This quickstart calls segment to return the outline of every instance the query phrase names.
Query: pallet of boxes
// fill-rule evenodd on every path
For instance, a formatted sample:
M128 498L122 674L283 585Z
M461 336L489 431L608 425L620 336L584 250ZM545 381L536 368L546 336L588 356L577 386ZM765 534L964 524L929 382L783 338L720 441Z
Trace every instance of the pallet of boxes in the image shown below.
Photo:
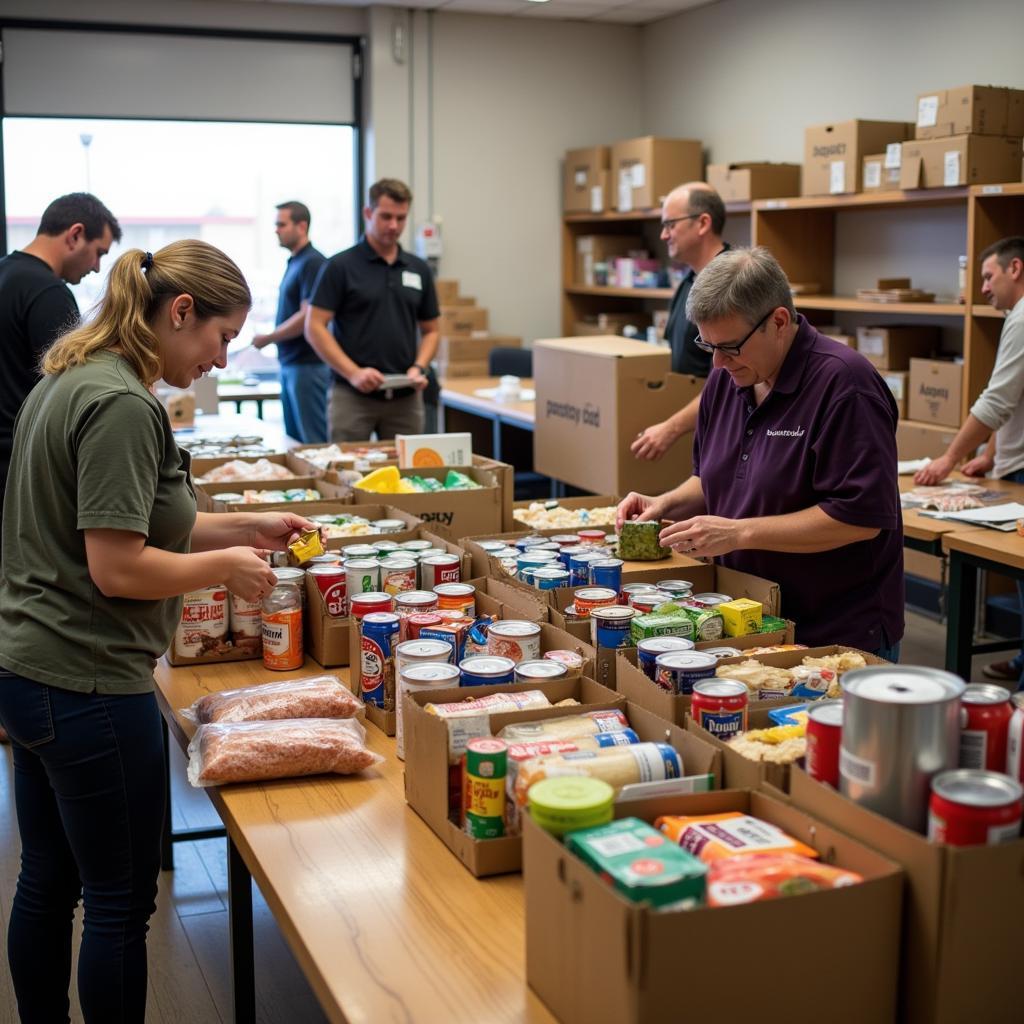
M460 295L458 280L438 279L435 283L440 307L439 344L436 360L439 379L490 377L489 360L491 351L496 348L522 348L522 337L491 334L489 310L477 305L475 299Z

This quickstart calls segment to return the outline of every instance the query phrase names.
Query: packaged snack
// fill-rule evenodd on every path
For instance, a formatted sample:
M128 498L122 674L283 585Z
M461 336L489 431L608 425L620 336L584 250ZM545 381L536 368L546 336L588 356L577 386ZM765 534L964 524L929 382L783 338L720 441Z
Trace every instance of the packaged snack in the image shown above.
M774 825L739 811L699 816L664 816L657 819L654 824L669 838L708 864L724 858L731 858L752 853L793 853L816 859L818 855L814 849L787 834Z
M325 554L319 529L301 532L297 538L288 545L288 554L289 562L295 566L301 566L307 563L313 558Z
M221 691L203 696L181 712L182 718L200 724L305 718L343 719L354 718L364 706L335 675L326 674L274 683L269 683Z
M489 715L504 712L517 711L540 707L550 707L551 703L543 691L533 690L511 693L497 693L481 698L452 703L428 703L423 707L426 712L446 720L448 729L449 765L457 765L464 753L469 740L490 735Z
M859 874L827 865L793 853L749 854L715 861L709 866L707 878L707 901L710 906L729 906L782 897L794 896L857 884L864 880Z
M806 754L806 722L794 724L777 726L766 729L752 730L735 737L729 742L730 747L737 753L749 760L777 764L791 764Z
M791 692L791 696L811 700L815 700L827 697L839 697L841 693L837 672L830 668L801 665L791 669L794 682Z
M506 726L497 734L508 742L515 743L549 741L594 735L599 733L619 731L629 728L629 721L621 710L611 709L583 713L579 715L526 722L513 723Z
M618 549L618 556L625 561L648 561L664 559L671 554L671 549L660 545L659 537L662 527L660 522L644 522L624 521L619 532Z
M788 705L784 707L774 708L768 711L768 718L776 725L806 725L808 714L809 704Z

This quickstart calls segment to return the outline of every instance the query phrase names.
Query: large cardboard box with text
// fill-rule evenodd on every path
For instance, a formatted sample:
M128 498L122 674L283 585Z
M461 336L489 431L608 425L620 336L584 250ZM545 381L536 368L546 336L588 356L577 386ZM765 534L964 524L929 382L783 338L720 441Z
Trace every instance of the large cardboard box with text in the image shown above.
M1011 182L1020 181L1022 148L1021 138L972 134L965 134L945 138L912 140L904 143L899 186L905 190Z
M703 179L703 147L700 141L689 139L674 139L646 136L617 142L611 148L611 177L610 188L614 208L621 212L657 207L669 192L682 183Z
M608 494L625 494L632 490L650 494L665 492L690 475L692 464L692 436L683 437L660 461L637 460L630 451L630 445L645 428L669 417L701 392L702 379L671 373L670 350L630 339L609 337L547 339L534 343L535 411L534 464L537 471L584 490Z
M859 192L862 188L863 156L884 151L890 143L902 142L913 137L913 124L904 122L851 120L843 122L811 126L805 128L805 143L802 182L802 195L809 196Z
M995 136L1024 136L1024 90L996 86L967 85L918 95L917 118L914 137L918 139L930 139L971 133Z

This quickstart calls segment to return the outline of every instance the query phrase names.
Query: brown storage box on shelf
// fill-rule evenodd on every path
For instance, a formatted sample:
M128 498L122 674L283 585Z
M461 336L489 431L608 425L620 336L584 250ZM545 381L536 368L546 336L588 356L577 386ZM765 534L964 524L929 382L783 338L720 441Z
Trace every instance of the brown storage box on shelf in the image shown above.
M801 769L793 769L790 800L800 808L898 863L905 870L906 887L902 933L899 1019L902 1024L960 1024L971 1020L988 1024L1017 1024L1021 1019L1019 955L1020 922L1024 917L1024 886L1021 881L1021 866L1024 861L1024 838L994 846L953 847L929 842L926 837L861 807L828 786L812 780Z
M863 158L862 173L862 193L876 193L900 190L900 174L901 162L890 163L887 159L887 153L867 155ZM902 144L893 144L899 148Z
M597 336L622 335L624 329L628 326L636 328L642 335L652 323L652 314L640 311L631 311L627 313L604 313L596 314L594 318L583 321L576 321L573 330L574 336Z
M328 614L323 598L313 578L305 577L306 601L304 616L304 643L306 652L325 668L348 665L350 661L350 616L335 617ZM406 534L388 534L386 538L427 539L435 546L460 557L463 579L469 576L470 559L464 549L444 537L421 525ZM355 537L327 543L330 549L339 550L344 546L368 541L367 537ZM352 669L352 688L358 687L358 666ZM396 510L385 508L385 511L395 513Z
M921 423L899 422L897 426L896 438L898 459L903 460L914 460L924 458L935 458L943 454L955 438L957 430L933 424Z
M536 342L533 349L535 396L534 464L537 471L577 487L594 492L625 494L633 490L652 495L668 490L689 474L691 466L691 447L683 442L674 449L672 458L654 462L635 459L629 447L643 429L674 414L702 390L703 379L671 373L670 350L629 339L614 337L548 339Z
M352 494L356 514L360 505L377 503L383 500L416 516L426 522L445 527L453 536L474 535L500 530L503 524L505 498L502 472L471 467L460 470L482 486L469 490L452 490L407 494L378 494L354 488ZM417 476L443 480L448 472L446 468L435 469L399 470L402 477Z
M707 166L706 179L709 186L717 192L724 202L741 202L768 198L791 197L800 195L801 168L800 164L756 162L742 162L726 164L712 164Z
M462 378L482 378L490 376L488 359L476 361L467 361L452 363L437 363L437 369L438 377L442 383L447 380L454 380Z
M934 423L945 426L959 427L961 421L961 394L963 383L963 364L955 362L916 358L910 360L908 411L908 419Z
M879 370L880 375L893 396L901 419L907 417L907 405L909 386L909 371Z
M476 376L485 377L489 375L488 360L490 352L497 347L512 348L522 348L522 337L489 334L482 337L441 337L436 359L439 378Z
M461 335L475 336L479 333L486 333L489 328L489 315L487 309L474 306L456 305L454 306L442 306L439 321L439 330L442 337Z
M946 138L908 141L904 143L899 187L906 190L1012 182L1020 181L1022 138L984 135L959 135Z
M529 819L523 826L528 983L562 1024L649 1024L656 1021L787 1021L801 1017L796 1005L835 1024L882 1024L895 1021L900 918L903 875L897 865L815 817L763 793L731 790L616 803L615 817L637 817L650 822L662 814L709 814L737 811L768 821L820 852L823 860L863 875L861 884L733 906L670 910L627 901L590 868ZM798 970L797 996L790 998L776 951L819 950L812 969Z
M564 213L603 212L607 207L607 185L609 178L611 151L609 146L600 145L569 150L565 154L563 170L563 209Z
M459 299L460 286L458 281L454 279L434 279L435 289L439 305L443 306L453 304Z
M469 836L449 816L448 790L449 778L447 722L423 711L424 704L465 700L470 688L455 688L433 692L407 694L403 708L405 755L405 789L407 802L477 878L522 870L522 836L516 835L482 841ZM721 769L719 753L698 738L637 706L628 705L622 698L585 676L579 680L550 682L541 687L527 685L472 687L475 696L542 688L552 703L568 698L577 699L581 706L544 708L492 715L489 724L494 735L507 724L553 718L610 708L622 709L641 741L669 743L680 753L686 775L714 775L716 785Z
M624 257L631 252L646 249L643 237L630 235L583 235L576 238L574 284L582 286L595 286L594 266L598 263L608 263L619 257Z
M617 142L612 146L610 191L615 209L623 212L655 208L671 190L685 182L703 179L703 147L701 142L696 140L662 138L647 136Z
M907 371L911 357L930 356L939 343L939 330L934 326L897 326L893 327L857 327L857 350L874 366L880 370ZM884 305L879 310L884 311Z
M287 481L264 481L198 485L194 487L199 511L208 512L271 511L292 510L301 515L324 514L334 511L350 511L353 500L351 489L325 476L300 477ZM245 489L270 490L285 490L293 488L314 489L321 495L320 499L305 501L294 501L259 503L227 502L219 498L220 494L240 494Z
M542 624L542 651L561 648L544 646L545 641L556 644L571 641L574 647L587 659L584 667L587 674L592 674L593 657L589 649L581 646L572 638L546 626L548 611L542 603L501 581L468 577L468 560L463 560L462 579L477 587L477 613L493 615L501 619L521 619ZM348 662L350 669L350 685L354 693L361 696L361 650L358 630L349 618ZM387 710L367 704L367 719L389 736L396 734L396 715L394 710Z
M862 160L865 155L882 151L891 143L903 141L913 137L913 125L906 122L856 120L812 126L805 129L805 148L802 181L802 195L809 196L860 192L862 187Z
M917 104L918 112L914 138L919 139L933 139L952 135L975 134L994 136L1024 136L1024 90L996 86L966 85L935 92L919 94Z

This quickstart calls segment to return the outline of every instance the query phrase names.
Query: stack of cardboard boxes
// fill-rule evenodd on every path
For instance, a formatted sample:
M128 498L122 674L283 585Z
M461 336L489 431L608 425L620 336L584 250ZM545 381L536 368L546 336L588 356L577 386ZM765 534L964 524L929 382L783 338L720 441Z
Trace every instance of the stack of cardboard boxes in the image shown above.
M475 299L460 295L458 280L438 279L435 283L441 312L440 321L440 341L436 359L439 375L442 379L460 377L485 377L489 375L488 361L491 350L498 347L521 348L523 340L519 337L490 334L489 311L476 305Z
M936 362L929 358L937 346L939 340L938 329L929 326L861 327L857 330L856 348L877 369L896 400L901 418L914 417L909 410L908 396L912 386L910 374L912 362L929 363ZM959 392L956 397L956 406L959 410Z

